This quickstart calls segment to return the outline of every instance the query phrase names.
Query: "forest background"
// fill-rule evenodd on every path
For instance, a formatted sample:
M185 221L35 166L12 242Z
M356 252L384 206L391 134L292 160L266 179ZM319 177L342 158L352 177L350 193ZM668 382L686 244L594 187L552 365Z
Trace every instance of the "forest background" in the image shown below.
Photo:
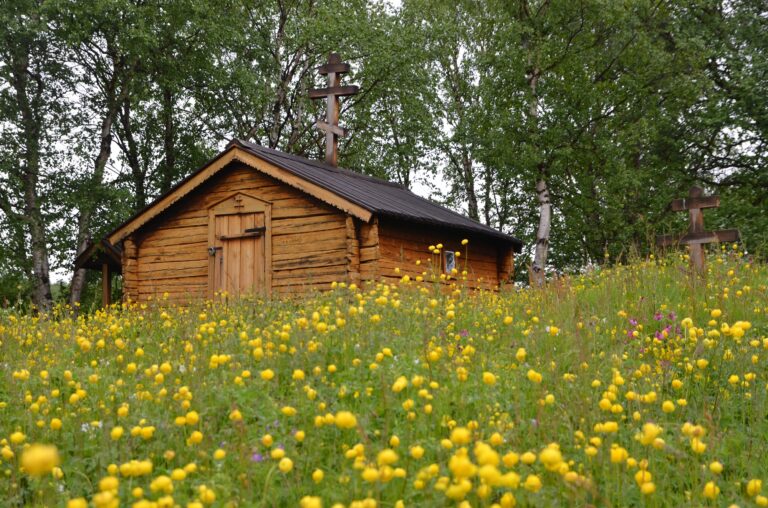
M312 126L322 116L321 105L308 100L308 90L323 84L315 69L334 50L354 66L346 82L360 85L361 93L343 102L342 123L352 131L340 144L340 165L416 188L473 218L521 238L529 247L517 260L519 277L525 281L532 262L551 270L569 270L615 262L633 252L648 253L656 234L684 230L685 215L669 211L666 204L696 183L721 196L721 208L706 213L707 228L738 227L749 251L758 255L768 247L768 5L762 0L403 0L397 3L359 0L16 0L0 3L0 303L31 302L44 309L55 300L88 301L99 275L72 270L73 260L89 239L99 238L206 161L233 136L318 160L323 158L322 134ZM547 211L551 211L551 228L535 257L537 232Z

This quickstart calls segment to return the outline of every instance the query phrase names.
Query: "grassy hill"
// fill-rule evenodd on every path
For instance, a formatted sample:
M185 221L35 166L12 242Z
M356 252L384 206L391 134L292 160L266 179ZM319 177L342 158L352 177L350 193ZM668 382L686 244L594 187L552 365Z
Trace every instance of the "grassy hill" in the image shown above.
M459 280L450 289L438 283L410 281L361 289L342 286L302 301L209 303L183 308L158 302L120 307L74 318L66 307L44 318L8 313L0 314L0 498L11 504L122 506L382 506L633 506L768 505L760 480L768 480L768 369L768 269L727 248L711 257L706 280L690 279L684 258L653 259L554 281L547 288L478 293L465 292Z

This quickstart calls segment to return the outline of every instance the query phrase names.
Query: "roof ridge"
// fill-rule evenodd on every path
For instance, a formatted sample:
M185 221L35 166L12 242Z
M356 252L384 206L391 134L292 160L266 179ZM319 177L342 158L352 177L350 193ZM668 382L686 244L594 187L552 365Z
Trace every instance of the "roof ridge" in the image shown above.
M365 180L402 189L412 193L409 189L401 184L355 171L347 168L332 166L323 162L310 159L294 154L283 152L279 150L236 138L233 138L227 146L229 147L235 143L238 143L248 149L256 151L264 151L278 157L285 158L313 166L326 171L340 173Z

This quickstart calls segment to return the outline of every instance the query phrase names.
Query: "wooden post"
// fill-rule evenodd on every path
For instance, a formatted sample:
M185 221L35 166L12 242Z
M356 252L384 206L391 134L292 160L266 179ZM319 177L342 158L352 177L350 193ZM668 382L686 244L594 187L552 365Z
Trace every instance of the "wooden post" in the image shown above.
M340 86L341 80L341 75L350 71L350 64L342 63L339 54L331 52L327 64L318 68L319 74L327 76L327 88L309 90L310 99L327 99L325 121L317 121L314 125L325 133L325 160L329 165L337 166L338 152L338 137L347 135L347 130L339 126L340 97L357 94L359 89L357 86Z
M111 305L111 273L109 265L106 263L102 263L102 303L105 308Z
M689 211L689 224L688 233L682 236L672 235L661 235L657 237L657 245L661 247L675 245L688 245L690 250L690 257L691 265L697 273L704 273L705 267L705 255L703 245L709 243L738 241L740 237L739 231L734 229L711 231L705 231L702 208L718 208L720 204L719 196L703 196L703 189L696 187L691 187L688 198L673 200L670 204L671 211Z

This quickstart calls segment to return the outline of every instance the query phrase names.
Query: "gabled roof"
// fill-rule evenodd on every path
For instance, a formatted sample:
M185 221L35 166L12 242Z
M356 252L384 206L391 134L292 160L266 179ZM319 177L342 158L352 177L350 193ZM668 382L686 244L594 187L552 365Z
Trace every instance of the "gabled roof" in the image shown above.
M230 143L241 147L245 150L308 181L312 182L380 216L387 216L413 222L423 223L466 231L496 238L513 245L518 253L524 244L517 239L430 201L415 194L401 185L316 161L270 149L247 141L234 140Z
M390 217L406 221L427 224L491 237L512 246L518 253L523 245L521 241L416 195L402 186L376 178L301 157L284 153L245 141L233 139L224 150L201 168L180 182L172 189L132 217L107 236L108 242L115 244L138 229L213 176L232 161L237 160L350 214L366 222L374 215Z

